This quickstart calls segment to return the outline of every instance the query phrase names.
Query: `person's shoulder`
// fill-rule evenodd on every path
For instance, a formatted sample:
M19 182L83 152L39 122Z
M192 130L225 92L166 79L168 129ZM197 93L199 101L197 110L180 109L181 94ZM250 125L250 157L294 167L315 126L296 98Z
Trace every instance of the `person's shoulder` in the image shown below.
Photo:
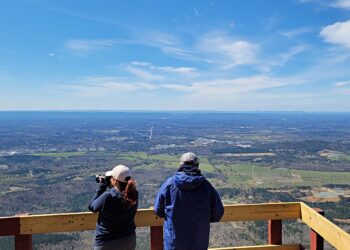
M173 183L174 179L176 173L167 178L163 184L167 185L171 185Z
M211 183L210 182L210 181L205 178L204 177L204 182L207 188L210 189L215 190L215 189Z
M123 194L119 192L119 191L114 188L111 188L107 194L105 203L117 205L123 204L124 199Z
M161 189L167 189L173 184L174 180L174 178L175 174L171 176L166 179L161 186Z
M110 192L110 190L107 190L104 192L98 197L97 196L96 201L97 199L101 202L106 202L106 200L109 200L112 196Z
M106 199L111 200L118 200L122 198L122 194L119 192L114 188L111 188L104 193Z
M123 196L122 193L115 188L111 188L110 191L110 195L113 196L118 197L122 197Z

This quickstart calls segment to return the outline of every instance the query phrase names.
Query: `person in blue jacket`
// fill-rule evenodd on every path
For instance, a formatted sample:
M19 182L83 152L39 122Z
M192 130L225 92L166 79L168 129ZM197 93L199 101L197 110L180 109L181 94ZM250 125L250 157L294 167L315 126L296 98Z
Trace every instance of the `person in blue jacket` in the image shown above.
M210 222L217 222L223 217L224 209L221 200L217 192L211 184L201 173L197 156L193 153L189 152L182 155L180 162L180 166L177 172L166 180L161 187L156 197L154 205L154 211L159 217L164 218L164 250L174 249L181 250L204 250L208 249L210 228Z
M134 250L136 247L136 241L134 217L136 213L138 204L138 192L134 181L131 177L129 170L129 168L123 165L118 165L110 171L106 172L106 177L110 176L110 189L107 183L101 183L96 193L88 207L91 212L99 212L95 233L94 250L108 250L112 249L117 250Z

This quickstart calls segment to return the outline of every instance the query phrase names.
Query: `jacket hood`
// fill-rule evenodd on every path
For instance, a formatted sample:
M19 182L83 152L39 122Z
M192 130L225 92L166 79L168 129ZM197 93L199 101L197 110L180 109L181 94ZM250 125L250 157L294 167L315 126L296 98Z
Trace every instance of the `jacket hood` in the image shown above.
M192 190L197 188L200 187L205 179L202 175L194 173L177 172L175 175L174 180L175 185L180 189L185 190Z

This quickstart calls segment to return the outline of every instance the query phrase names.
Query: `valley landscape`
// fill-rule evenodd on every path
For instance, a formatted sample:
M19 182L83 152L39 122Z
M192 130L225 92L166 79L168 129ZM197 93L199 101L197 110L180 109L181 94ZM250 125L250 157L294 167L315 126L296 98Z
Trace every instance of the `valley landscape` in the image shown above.
M0 112L0 216L10 216L23 213L39 214L87 211L87 206L96 189L95 174L103 174L117 164L124 164L130 167L137 182L140 195L139 209L152 207L155 194L164 180L176 171L181 154L188 151L195 152L200 158L200 169L218 191L225 204L238 204L285 201L302 201L313 207L319 207L325 211L325 216L350 233L350 114L344 113L264 112L84 112ZM212 224L210 247L263 244L267 241L266 221ZM93 231L88 232L34 235L33 242L35 249L85 249L91 246L93 239ZM308 244L308 228L295 221L287 221L284 227L284 242ZM138 249L149 249L149 229L140 228L138 232ZM12 238L1 237L0 242L4 249L12 249ZM327 245L325 249L333 249Z

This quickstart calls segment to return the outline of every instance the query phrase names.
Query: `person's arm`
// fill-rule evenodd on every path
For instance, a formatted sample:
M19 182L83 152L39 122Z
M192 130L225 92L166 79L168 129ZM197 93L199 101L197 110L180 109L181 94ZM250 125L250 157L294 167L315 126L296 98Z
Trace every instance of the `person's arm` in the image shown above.
M96 193L92 199L88 207L89 210L93 212L98 212L102 209L104 202L106 198L107 193L104 194L106 195L103 195L106 190L108 186L105 184L101 184L97 190L96 189Z
M165 214L165 199L167 190L169 186L169 178L168 180L164 182L157 194L155 199L154 206L154 210L155 214L162 218L164 218Z
M218 193L212 185L208 182L212 190L211 193L211 222L219 222L222 217L224 213L224 208L220 197Z

